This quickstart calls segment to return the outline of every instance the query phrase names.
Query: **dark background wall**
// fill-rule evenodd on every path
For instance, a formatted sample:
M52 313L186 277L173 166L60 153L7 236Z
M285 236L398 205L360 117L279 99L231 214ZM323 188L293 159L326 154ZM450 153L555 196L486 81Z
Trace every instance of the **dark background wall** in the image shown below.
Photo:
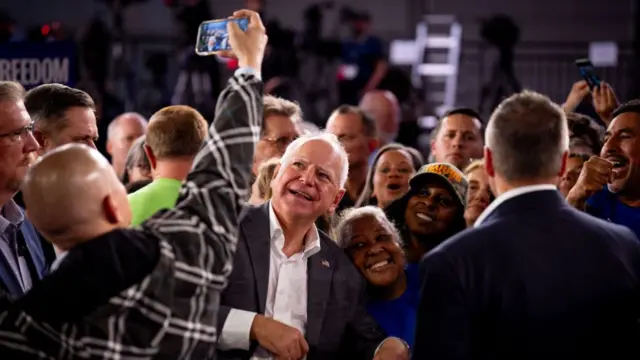
M490 69L496 55L480 41L479 29L482 19L496 13L504 13L512 17L521 26L521 42L517 48L516 74L525 87L548 93L555 101L562 101L571 84L578 79L572 60L587 55L588 41L615 41L621 46L619 67L599 69L603 78L613 84L624 99L631 90L631 43L634 37L635 0L474 0L336 0L337 6L348 4L351 8L368 10L372 16L374 32L387 41L397 38L412 38L416 23L424 13L455 14L462 24L464 41L459 82L459 103L475 106L479 97L479 86L489 80ZM91 0L20 0L1 2L0 9L6 9L24 26L55 20L79 27L103 6ZM145 3L130 6L125 15L125 27L131 35L139 36L152 35L156 38L170 38L178 32L171 13L159 0L149 0ZM267 17L278 19L283 25L299 30L303 27L303 10L317 1L309 0L267 0ZM224 16L243 6L244 0L208 0L216 16ZM329 13L325 22L327 35L333 35L336 21L335 13Z

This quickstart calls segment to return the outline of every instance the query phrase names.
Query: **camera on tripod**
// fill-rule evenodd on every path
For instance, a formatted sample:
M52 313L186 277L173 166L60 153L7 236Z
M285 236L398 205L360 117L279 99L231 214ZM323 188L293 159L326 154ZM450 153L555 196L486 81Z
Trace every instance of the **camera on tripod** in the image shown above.
M480 112L487 111L491 111L505 98L514 93L521 91L521 85L515 74L514 65L515 47L519 40L520 36L520 30L516 23L507 15L498 14L483 22L481 29L481 35L484 40L497 48L499 52L499 56L495 65L490 80L481 88L481 96L479 108Z

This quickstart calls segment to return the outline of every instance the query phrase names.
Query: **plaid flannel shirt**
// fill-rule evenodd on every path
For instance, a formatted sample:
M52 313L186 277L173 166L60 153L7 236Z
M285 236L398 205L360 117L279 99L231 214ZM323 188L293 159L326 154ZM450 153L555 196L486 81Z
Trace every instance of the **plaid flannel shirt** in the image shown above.
M16 306L0 313L0 358L7 359L207 359L214 358L218 332L216 324L220 293L225 287L233 266L232 262L237 240L238 217L242 202L250 192L251 165L262 122L262 81L255 76L241 74L232 77L218 99L215 119L211 125L208 138L195 159L193 168L183 187L175 209L156 214L139 228L119 230L121 234L132 232L158 241L160 245L159 260L152 272L140 282L114 297L80 321L60 324L41 323ZM123 235L121 241L128 241Z

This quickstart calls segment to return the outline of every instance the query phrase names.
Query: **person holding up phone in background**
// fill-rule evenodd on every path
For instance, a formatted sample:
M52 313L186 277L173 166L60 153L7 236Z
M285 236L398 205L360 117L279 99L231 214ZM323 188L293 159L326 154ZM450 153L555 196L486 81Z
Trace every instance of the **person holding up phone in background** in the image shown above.
M605 126L608 126L612 119L612 114L619 104L615 94L612 88L608 83L604 82L596 75L594 67L588 59L579 59L575 62L583 79L574 83L562 108L567 113L574 112L588 94L591 93L593 102L593 107L596 113L600 118Z
M228 25L232 51L225 51L224 56L237 55L240 66L218 99L216 115L184 186L175 208L157 213L139 227L129 228L130 213L125 190L109 162L95 150L80 144L67 145L45 155L30 168L24 184L24 199L33 222L51 242L63 242L71 247L57 270L37 283L21 298L10 304L0 304L0 359L44 359L214 359L219 333L216 323L221 291L226 287L236 248L240 205L250 192L251 162L262 125L262 84L260 71L267 39L259 15L249 11L238 11L233 16L251 18L251 27L244 33L233 23ZM62 216L55 216L61 208L74 209L77 199L96 205L86 207L84 211L68 211ZM53 200L41 194L56 194Z
M596 217L618 224L626 226L640 236L640 138L640 101L634 100L620 106L613 90L610 85L600 80L596 74L592 64L586 59L578 59L576 63L584 79L574 83L565 103L562 107L565 112L570 113L579 105L587 94L591 93L593 100L593 107L607 129L601 151L585 162L576 183L566 196L569 204Z
M227 19L222 19L206 21L202 22L199 26L195 52L200 56L208 56L217 54L221 51L230 50L228 23L236 23L241 31L245 31L248 26L248 18L229 18Z

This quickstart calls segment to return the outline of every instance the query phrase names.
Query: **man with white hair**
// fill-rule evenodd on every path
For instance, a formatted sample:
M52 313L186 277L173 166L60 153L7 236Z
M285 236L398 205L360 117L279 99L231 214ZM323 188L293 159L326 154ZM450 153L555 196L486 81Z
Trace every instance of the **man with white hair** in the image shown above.
M218 325L222 329L219 342L219 359L251 358L256 359L287 358L292 359L346 357L361 359L396 359L408 358L408 348L402 340L385 337L373 319L366 314L364 294L364 281L357 270L335 242L317 229L314 223L321 215L334 212L343 195L348 172L347 153L334 135L325 132L305 135L292 142L286 149L271 185L273 192L271 201L259 207L249 208L240 224L237 252L234 258L234 267L228 286L221 297Z
M537 93L526 91L504 100L493 113L486 129L485 168L492 191L498 196L476 221L475 228L459 233L428 254L422 261L422 296L418 310L413 356L417 359L549 359L553 358L582 359L589 358L638 359L638 333L640 261L640 243L629 229L591 217L571 207L557 190L558 181L565 171L569 147L568 125L564 112L547 97Z

